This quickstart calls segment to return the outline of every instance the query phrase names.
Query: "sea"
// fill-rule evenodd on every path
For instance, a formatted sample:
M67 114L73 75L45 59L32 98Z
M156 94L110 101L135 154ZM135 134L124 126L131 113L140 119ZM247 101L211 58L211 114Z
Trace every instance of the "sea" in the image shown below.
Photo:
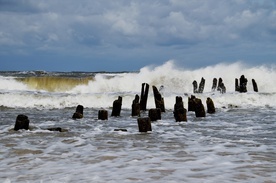
M91 182L100 183L109 182L113 183L124 182L138 183L143 182L169 183L190 182L242 182L271 183L276 182L276 65L265 65L251 66L240 62L230 63L222 63L199 68L191 69L176 65L172 60L160 65L154 65L146 66L135 72L58 72L36 71L0 71L0 182L7 183L30 183L34 182L43 183ZM176 122L173 113L176 96L181 96L186 110L188 106L188 99L192 94L201 99L204 106L207 111L206 100L209 96L213 101L217 112L213 114L206 113L206 117L196 117L194 111L187 111L187 122ZM165 104L165 111L161 115L161 120L151 121L152 131L144 132L139 132L137 118L148 116L148 110L156 107L152 90L152 86L159 88ZM147 104L147 110L141 112L140 116L131 116L131 106L136 94L141 95L142 82L150 85ZM30 130L13 131L16 119L19 114L28 116L30 123ZM235 91L235 79L242 75L248 79L246 94ZM122 107L120 117L111 116L113 103L120 95L122 99ZM221 78L226 88L226 93L211 90L213 78ZM193 87L192 83L195 79L199 83L202 77L206 80L203 93L193 93ZM78 105L84 106L82 119L71 119ZM98 120L98 110L108 110L108 120ZM252 79L257 82L258 92L253 90ZM63 132L47 130L56 127L62 128Z

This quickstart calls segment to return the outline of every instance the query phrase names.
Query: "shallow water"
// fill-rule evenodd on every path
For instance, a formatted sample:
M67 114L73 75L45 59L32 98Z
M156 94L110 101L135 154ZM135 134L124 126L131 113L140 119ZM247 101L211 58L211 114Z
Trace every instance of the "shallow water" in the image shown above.
M162 114L162 120L152 122L152 132L146 133L138 133L137 117L130 117L131 111L124 109L120 117L111 117L106 121L97 120L97 113L99 109L85 108L84 112L85 118L73 121L71 117L75 109L71 108L64 109L41 110L23 109L30 120L32 129L28 131L22 130L16 132L12 130L15 120L14 118L22 109L1 109L0 157L1 165L0 169L1 173L0 180L5 182L146 182L238 182L276 182L276 137L275 133L276 127L275 123L276 115L275 108L257 108L249 109L233 108L219 109L216 113L205 118L195 118L193 111L188 113L188 122L174 122L172 111L168 110ZM44 129L55 126L68 129L68 132L52 132ZM125 128L127 132L113 131L117 128ZM147 116L146 112L142 115Z
M266 67L262 66L253 68L244 67L238 63L229 65L221 64L191 71L175 67L169 62L156 68L146 67L135 73L89 73L73 72L69 73L45 72L0 72L0 182L58 182L198 182L276 182L276 89L275 85L276 79L275 67ZM143 81L157 87L164 86L160 94L164 97L166 112L162 114L162 119L152 123L152 132L142 133L138 132L137 117L131 117L131 104L136 94L140 94ZM192 94L192 80L198 80L204 76L206 80L204 93L195 95L202 100L204 105L207 97L211 97L215 104L216 114L209 114L204 118L196 118L194 112L187 112L188 122L175 122L173 115L173 108L176 96L182 96L185 108L187 108L188 97ZM259 93L252 91L252 84L248 81L248 93L239 93L234 91L234 80L244 73L250 82L251 77L258 81ZM28 115L30 122L30 130L12 131L18 114ZM228 91L224 94L211 91L212 78L223 76L223 81ZM112 103L119 95L123 97L121 117L111 117ZM71 118L78 104L84 105L84 118L76 121ZM109 117L107 121L98 120L98 112L101 108L108 110ZM150 87L147 109L155 107L151 88ZM51 127L62 127L66 132L47 131ZM118 128L126 129L127 132L113 130ZM143 118L148 115L147 111L141 114Z

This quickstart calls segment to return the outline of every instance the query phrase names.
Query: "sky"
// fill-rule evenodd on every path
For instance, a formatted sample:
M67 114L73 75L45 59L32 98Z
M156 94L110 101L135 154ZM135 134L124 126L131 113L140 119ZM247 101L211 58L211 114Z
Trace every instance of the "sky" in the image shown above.
M145 1L137 0L0 0L0 71L15 70L23 71L34 70L57 71L137 71L144 66L153 65L161 65L169 60L173 60L178 67L197 68L224 62L229 63L240 61L252 65L272 64L276 63L276 0L149 0Z

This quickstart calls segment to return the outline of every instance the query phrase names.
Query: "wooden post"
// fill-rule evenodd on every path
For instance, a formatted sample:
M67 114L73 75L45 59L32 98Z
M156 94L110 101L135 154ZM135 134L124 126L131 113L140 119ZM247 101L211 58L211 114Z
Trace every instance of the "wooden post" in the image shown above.
M138 118L137 120L138 124L139 132L143 132L152 131L151 122L150 118L148 117L144 118Z
M112 112L111 116L116 116L114 117L120 116L121 109L122 103L122 97L120 96L119 95L118 99L113 102L113 105Z
M153 121L161 120L161 109L160 108L156 108L154 109L150 109L148 115L152 122Z
M21 129L23 129L28 130L29 128L29 120L27 116L25 115L20 114L20 115L17 116L14 128L15 131L17 131Z
M226 93L226 88L223 82L222 78L219 78L219 80L217 90L221 92L219 93Z
M164 100L160 93L155 86L152 86L154 95L155 104L156 108L158 108L162 111L160 112L165 112Z
M196 98L194 99L193 99L195 103L195 113L196 117L206 117L206 113L203 105L201 99Z
M216 90L217 86L217 78L213 78L212 91L214 92Z
M106 110L99 110L98 113L98 119L101 120L108 120L108 111Z
M195 104L194 99L197 98L193 95L190 96L192 97L188 97L188 111L195 111Z
M256 81L253 79L252 78L253 90L256 92L258 92L258 87Z
M207 113L211 113L209 114L215 113L215 107L212 99L208 97L206 101L207 107Z
M139 99L139 95L136 95L134 101L133 99L132 108L132 114L130 115L135 116L140 116L140 106Z
M140 102L140 110L144 110L144 111L146 110L147 102L148 95L149 89L149 85L146 83L142 83L141 95Z
M83 118L83 111L84 107L82 105L78 105L75 112L72 117L74 119L79 119Z
M203 93L205 85L205 80L202 76L201 81L199 85L198 93Z
M247 92L247 80L243 74L240 78L240 92L243 93Z
M176 102L174 106L174 117L176 121L176 122L187 121L187 118L186 114L187 110L185 109L183 104L182 97L180 96L176 96Z
M194 80L192 84L193 84L193 93L198 93L198 85L196 80Z
M235 79L235 91L239 92L240 90L239 81L236 77Z

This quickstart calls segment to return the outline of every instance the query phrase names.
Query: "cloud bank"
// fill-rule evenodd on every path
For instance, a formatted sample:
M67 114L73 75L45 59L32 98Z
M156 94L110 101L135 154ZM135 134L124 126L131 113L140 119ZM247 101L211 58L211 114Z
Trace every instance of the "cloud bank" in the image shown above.
M165 0L145 1L125 0L108 1L84 0L77 1L73 0L60 1L52 0L0 0L0 57L4 68L13 68L8 64L13 62L24 70L31 66L35 69L62 70L110 70L136 70L143 65L161 63L169 59L174 59L183 64L194 67L225 61L245 60L252 63L263 62L273 63L275 59L276 23L276 1L272 0L259 1L251 0L207 0L195 0L191 1L175 0Z

